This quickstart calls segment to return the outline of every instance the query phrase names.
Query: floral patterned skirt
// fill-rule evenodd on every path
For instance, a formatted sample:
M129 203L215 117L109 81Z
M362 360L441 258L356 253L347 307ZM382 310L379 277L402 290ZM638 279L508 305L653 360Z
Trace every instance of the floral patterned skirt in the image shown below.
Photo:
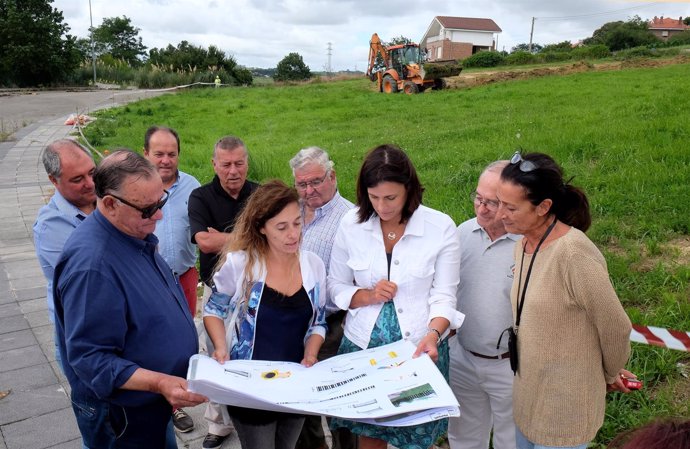
M343 427L348 428L352 433L382 440L400 449L429 449L447 430L448 419L443 419L415 426L395 427L385 427L351 421L337 418L333 418L330 423L330 428L335 429ZM393 302L387 302L383 306L371 335L368 349L397 341L403 339ZM449 364L449 354L448 343L445 339L438 347L439 356L436 365L448 382ZM343 337L338 354L350 353L362 350L346 337Z

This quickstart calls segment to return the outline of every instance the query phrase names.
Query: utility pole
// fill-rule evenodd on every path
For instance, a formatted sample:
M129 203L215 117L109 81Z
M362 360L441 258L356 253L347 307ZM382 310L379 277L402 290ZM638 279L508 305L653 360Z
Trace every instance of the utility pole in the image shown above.
M93 77L93 84L96 88L96 66L95 49L95 45L93 37L93 22L92 17L91 0L89 0L90 27L90 31L91 49L92 55Z
M329 77L332 73L331 59L332 53L332 44L333 43L329 42L327 44L327 50L328 60L327 67L327 71L329 75Z
M530 36L530 38L528 48L529 53L532 53L532 48L533 36L535 19L537 18L533 17L532 18Z

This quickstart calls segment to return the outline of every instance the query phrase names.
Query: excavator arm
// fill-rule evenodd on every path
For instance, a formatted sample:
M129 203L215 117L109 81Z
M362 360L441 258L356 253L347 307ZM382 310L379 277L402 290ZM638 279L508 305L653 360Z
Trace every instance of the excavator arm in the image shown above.
M377 33L374 33L370 41L369 58L369 62L366 74L366 76L371 77L376 63L377 55L380 53L382 57L387 68L389 63L389 56L387 51L385 47L382 43Z

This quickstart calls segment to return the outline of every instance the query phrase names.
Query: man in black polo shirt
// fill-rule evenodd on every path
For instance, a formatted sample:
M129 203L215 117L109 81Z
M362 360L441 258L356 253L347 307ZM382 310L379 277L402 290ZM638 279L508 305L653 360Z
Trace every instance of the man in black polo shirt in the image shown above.
M238 216L251 193L257 188L258 184L247 180L248 164L248 153L244 142L237 137L227 136L222 138L215 144L212 161L215 175L212 181L192 191L188 204L191 240L197 245L200 251L200 277L204 283L204 302L209 298L214 269L221 252L231 235L236 217ZM223 419L223 407L216 404L210 403L204 416L209 422L209 430L202 444L203 449L218 449L232 430L232 426Z

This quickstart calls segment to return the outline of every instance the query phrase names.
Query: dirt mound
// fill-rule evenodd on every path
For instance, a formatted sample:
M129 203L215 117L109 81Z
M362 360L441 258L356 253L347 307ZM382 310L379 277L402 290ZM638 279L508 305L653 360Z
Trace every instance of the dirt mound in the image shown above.
M580 61L569 64L549 67L542 67L530 69L511 69L464 73L454 77L445 78L448 89L461 89L513 80L521 80L556 75L566 75L590 71L601 71L618 70L630 68L651 68L677 64L690 63L690 58L686 55L680 55L673 58L655 59L647 58L633 59L624 61L608 62L596 64L586 61Z

